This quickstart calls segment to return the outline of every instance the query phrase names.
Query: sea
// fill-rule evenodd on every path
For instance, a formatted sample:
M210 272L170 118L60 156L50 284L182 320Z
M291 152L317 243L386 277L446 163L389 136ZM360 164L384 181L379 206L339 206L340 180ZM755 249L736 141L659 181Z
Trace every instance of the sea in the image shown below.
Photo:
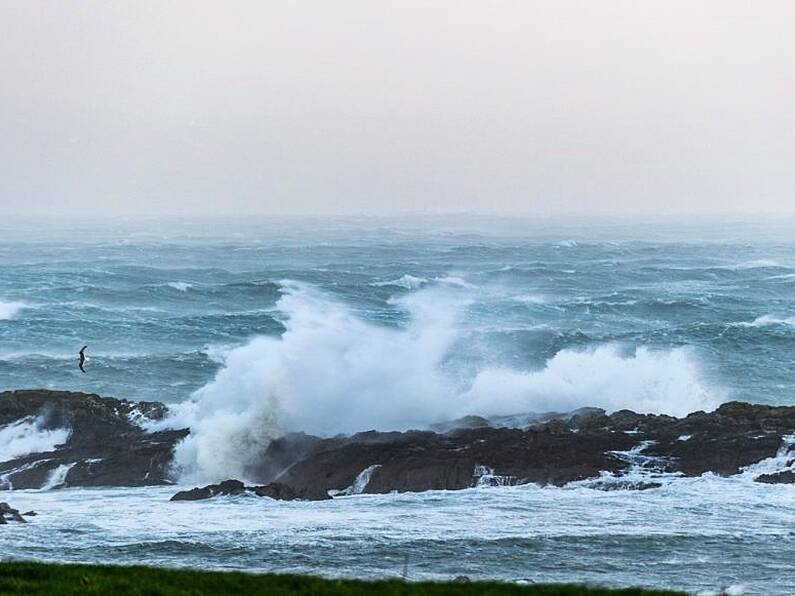
M292 430L327 436L369 430L406 430L471 414L494 416L570 410L585 406L682 415L733 400L795 406L795 218L492 217L430 214L397 217L261 217L67 220L8 218L0 223L0 389L49 388L168 403L173 413L162 425L191 426L193 435L175 450L176 484L185 487L243 475L248 462L273 436ZM789 441L778 455L733 478L657 476L663 487L644 491L599 491L585 482L562 487L479 487L463 491L347 496L321 503L279 502L249 496L170 504L175 487L14 491L0 496L17 508L40 512L31 524L0 528L0 559L134 563L212 569L309 573L332 577L450 579L460 576L516 582L569 582L682 589L697 594L795 594L795 486L754 484L753 474L790 465ZM77 351L87 344L86 374L77 368ZM632 474L653 475L640 464Z

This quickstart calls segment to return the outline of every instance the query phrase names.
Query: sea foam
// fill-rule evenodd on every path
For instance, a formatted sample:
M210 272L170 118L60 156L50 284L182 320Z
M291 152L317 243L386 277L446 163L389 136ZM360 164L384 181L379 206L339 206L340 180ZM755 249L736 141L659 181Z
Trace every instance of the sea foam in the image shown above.
M232 477L246 478L247 471L275 436L294 430L325 436L371 429L396 430L427 427L431 423L470 414L504 415L535 411L568 410L587 405L613 410L623 408L680 415L693 410L714 408L723 396L704 382L695 353L683 348L655 351L643 347L629 351L609 344L586 351L563 350L548 361L543 369L533 371L472 365L468 373L452 373L447 365L455 341L468 340L459 320L471 299L464 289L441 285L396 298L393 303L406 310L410 318L403 328L384 327L364 321L343 305L308 285L287 282L277 308L285 314L285 333L280 337L258 337L228 353L215 379L195 393L192 400L176 406L165 424L191 427L191 435L178 445L174 456L184 481L212 481Z
M28 306L26 303L15 301L0 301L0 320L8 320L14 318L20 311Z
M65 428L53 429L44 428L44 418L31 416L16 421L0 428L0 460L6 461L34 453L53 451L57 446L66 442L70 435L70 430Z

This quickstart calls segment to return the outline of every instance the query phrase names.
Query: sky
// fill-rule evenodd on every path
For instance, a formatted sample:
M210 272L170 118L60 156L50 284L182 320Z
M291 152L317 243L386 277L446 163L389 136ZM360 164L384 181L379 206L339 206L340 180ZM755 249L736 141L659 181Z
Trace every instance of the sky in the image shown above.
M0 0L0 216L166 215L377 214L470 212L495 214L716 213L795 213L795 2L647 1L339 0L329 1Z

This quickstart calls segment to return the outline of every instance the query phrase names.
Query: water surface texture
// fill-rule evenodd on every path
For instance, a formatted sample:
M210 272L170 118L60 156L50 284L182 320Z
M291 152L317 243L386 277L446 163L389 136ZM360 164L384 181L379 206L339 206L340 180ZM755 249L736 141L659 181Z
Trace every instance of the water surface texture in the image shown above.
M681 415L732 399L771 404L795 404L795 225L790 221L589 224L429 217L424 220L310 220L154 222L99 221L79 226L23 221L0 223L0 389L50 387L179 404L191 399L200 405L184 414L202 440L225 442L222 424L258 424L265 409L279 430L301 430L321 434L416 427L465 414L501 415L596 406ZM43 509L34 525L0 531L3 555L51 559L154 563L367 576L401 575L407 556L411 578L455 576L656 585L704 590L742 584L749 593L793 593L793 487L759 486L743 479L672 479L659 491L604 493L585 488L480 489L458 493L347 498L329 503L278 503L254 498L174 505L165 502L171 490L66 490L13 495L13 507ZM233 456L218 448L218 459L199 471L211 478L221 473ZM76 369L77 350L89 344L88 374Z

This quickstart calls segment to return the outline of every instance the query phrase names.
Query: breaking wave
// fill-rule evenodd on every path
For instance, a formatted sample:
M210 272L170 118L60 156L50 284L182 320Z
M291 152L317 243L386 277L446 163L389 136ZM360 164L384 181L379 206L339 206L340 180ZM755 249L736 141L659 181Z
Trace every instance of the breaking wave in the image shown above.
M58 446L66 442L70 435L70 430L65 428L53 429L45 429L43 417L27 417L0 428L0 460L6 461L31 454L52 451Z
M0 301L0 320L8 320L14 318L20 311L28 306L28 305L22 302L14 301L10 302Z
M432 287L393 300L409 313L409 321L404 328L383 327L364 321L345 306L305 284L286 282L277 308L285 314L285 333L280 337L258 337L224 355L224 365L213 381L194 393L192 400L175 406L167 425L189 426L193 431L176 449L175 460L183 479L212 481L232 477L246 478L246 472L272 439L289 430L328 435L366 430L406 430L469 414L502 415L533 411L568 410L587 405L613 410L623 408L680 415L693 410L710 408L722 401L721 393L704 384L696 356L686 348L658 352L643 347L629 352L608 344L588 351L562 350L537 371L473 366L464 369L448 366L453 345L460 340L470 341L459 321L471 299L461 288Z
M795 317L779 317L771 315L765 315L757 318L751 322L744 322L736 324L737 326L746 327L753 327L757 328L764 327L783 325L795 327Z
M406 274L399 278L392 280L372 283L371 285L377 287L391 286L400 287L409 290L417 290L429 281L425 278L418 277Z
M174 282L168 282L166 285L171 288L182 292L186 292L193 287L190 283L179 281Z

